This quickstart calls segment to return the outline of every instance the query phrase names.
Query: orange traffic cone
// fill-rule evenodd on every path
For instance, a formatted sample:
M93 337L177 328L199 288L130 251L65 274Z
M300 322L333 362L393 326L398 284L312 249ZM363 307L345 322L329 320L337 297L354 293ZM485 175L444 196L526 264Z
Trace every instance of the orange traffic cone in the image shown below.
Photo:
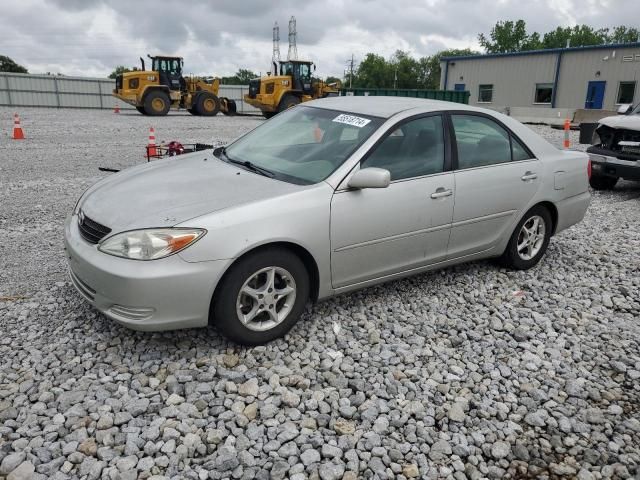
M13 136L12 138L16 140L20 140L25 139L24 133L21 127L19 117L17 113L15 113L14 116L14 125Z
M153 157L155 157L158 155L157 152L155 140L155 132L153 127L150 127L149 132L148 142L147 149L147 158L148 160Z
M116 102L113 112L114 113L120 113L120 109L118 103Z

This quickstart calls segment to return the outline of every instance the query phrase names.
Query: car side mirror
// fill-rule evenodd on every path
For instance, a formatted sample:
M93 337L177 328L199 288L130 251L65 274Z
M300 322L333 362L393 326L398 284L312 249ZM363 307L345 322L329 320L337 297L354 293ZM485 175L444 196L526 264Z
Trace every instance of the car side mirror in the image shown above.
M631 110L632 106L631 104L623 104L618 107L617 113L621 115L625 115L626 114Z
M351 188L357 189L374 188L385 188L389 186L390 182L390 173L388 170L374 167L369 167L358 170L349 180L348 185Z

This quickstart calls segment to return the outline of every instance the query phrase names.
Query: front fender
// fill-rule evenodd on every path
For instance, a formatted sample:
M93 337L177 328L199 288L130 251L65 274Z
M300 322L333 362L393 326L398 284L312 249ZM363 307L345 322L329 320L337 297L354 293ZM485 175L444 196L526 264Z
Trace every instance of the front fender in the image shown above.
M187 262L198 262L216 260L234 260L255 249L273 243L291 243L307 251L313 258L318 268L319 278L319 294L320 298L328 295L331 290L330 273L330 203L333 190L328 184L323 182L285 195L249 203L233 207L186 221L179 225L207 229L207 234L195 244L178 254Z

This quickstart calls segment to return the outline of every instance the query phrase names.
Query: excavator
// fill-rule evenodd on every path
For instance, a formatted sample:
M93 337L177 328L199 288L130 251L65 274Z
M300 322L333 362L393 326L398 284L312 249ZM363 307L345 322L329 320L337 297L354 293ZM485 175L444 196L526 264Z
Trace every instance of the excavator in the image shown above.
M329 84L312 78L312 70L315 70L315 66L311 61L299 60L287 60L285 61L274 62L274 71L279 74L264 76L260 78L250 80L249 87L249 93L244 96L245 102L261 110L264 118L270 118L280 112L301 103L315 99L339 95L340 86L339 82Z
M216 78L209 81L199 77L183 76L184 61L182 57L166 56L148 56L152 63L150 70L146 70L144 58L140 57L141 69L116 75L115 88L111 94L119 99L133 106L142 114L152 116L165 116L171 108L183 108L193 115L208 116L214 116L221 112L226 115L232 115L236 113L236 106L235 101L224 97L218 97L220 80Z

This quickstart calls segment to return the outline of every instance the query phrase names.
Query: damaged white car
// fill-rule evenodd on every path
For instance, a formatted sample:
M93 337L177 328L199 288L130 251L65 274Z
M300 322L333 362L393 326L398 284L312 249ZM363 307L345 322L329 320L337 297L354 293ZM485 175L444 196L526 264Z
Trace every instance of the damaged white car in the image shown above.
M619 178L630 180L640 180L640 103L634 107L627 105L622 105L619 110L620 115L607 117L600 120L595 132L592 144L587 150L591 161L592 171L590 182L591 187L597 190L606 190L613 189Z

